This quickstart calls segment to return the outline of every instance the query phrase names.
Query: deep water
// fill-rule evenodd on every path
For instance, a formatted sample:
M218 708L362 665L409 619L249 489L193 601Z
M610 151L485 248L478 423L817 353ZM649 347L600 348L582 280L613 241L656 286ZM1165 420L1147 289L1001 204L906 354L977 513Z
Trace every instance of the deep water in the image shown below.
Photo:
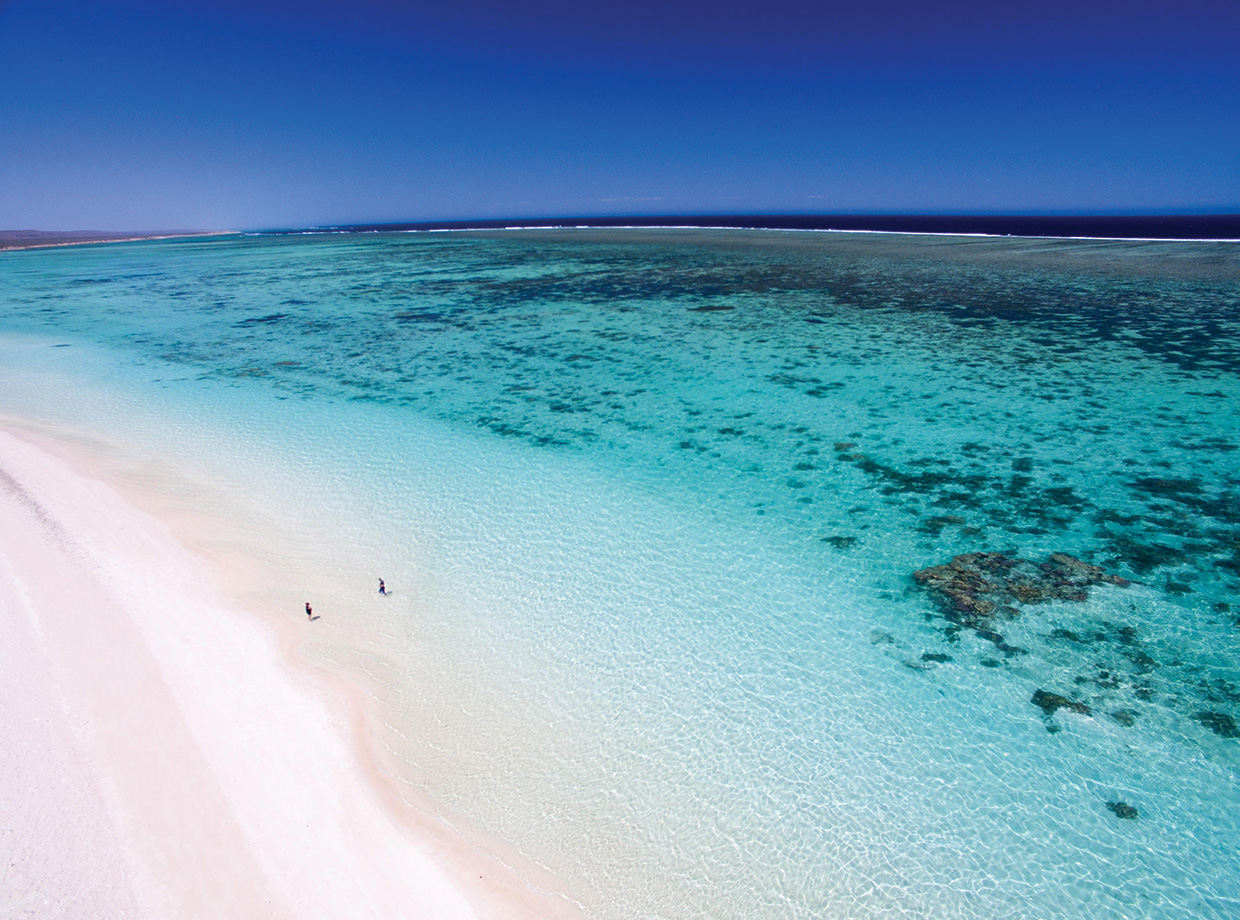
M227 451L250 488L330 507L349 520L349 553L384 552L385 570L423 593L385 612L376 640L404 672L388 703L407 743L400 754L432 795L560 874L591 917L1237 917L1240 902L1240 244L1040 240L692 230L567 230L264 237L110 245L0 254L0 411L45 417L124 440L137 425L170 453ZM913 574L975 552L985 556L945 593Z

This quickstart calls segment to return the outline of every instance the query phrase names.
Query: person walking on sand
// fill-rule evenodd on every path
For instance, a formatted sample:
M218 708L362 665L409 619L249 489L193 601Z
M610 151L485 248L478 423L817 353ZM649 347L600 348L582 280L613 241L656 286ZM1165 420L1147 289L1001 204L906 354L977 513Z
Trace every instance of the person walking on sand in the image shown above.
M379 586L378 590L380 595L386 596L386 590L384 581L381 577L379 580Z
M305 606L305 610L307 617L311 620L313 619L312 610L310 603L306 602Z

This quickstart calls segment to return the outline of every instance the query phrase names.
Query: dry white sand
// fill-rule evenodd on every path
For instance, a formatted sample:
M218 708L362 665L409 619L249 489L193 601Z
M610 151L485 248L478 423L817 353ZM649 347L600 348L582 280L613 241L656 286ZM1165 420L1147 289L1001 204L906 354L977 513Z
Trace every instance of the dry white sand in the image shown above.
M390 801L357 743L358 723L338 686L291 661L280 636L223 592L217 565L188 551L164 523L125 500L116 488L68 463L20 431L0 431L0 738L0 917L287 918L526 917L565 913L520 890L520 878L478 879L495 862L439 836L424 833ZM314 629L303 616L289 629Z

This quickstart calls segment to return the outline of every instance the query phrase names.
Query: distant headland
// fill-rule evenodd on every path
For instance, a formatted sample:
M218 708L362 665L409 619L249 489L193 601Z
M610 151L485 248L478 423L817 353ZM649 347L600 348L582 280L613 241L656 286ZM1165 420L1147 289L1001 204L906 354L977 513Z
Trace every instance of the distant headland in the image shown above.
M177 230L137 232L80 231L0 230L0 251L7 250L38 248L108 242L119 242L186 237L215 236L228 231L199 231Z

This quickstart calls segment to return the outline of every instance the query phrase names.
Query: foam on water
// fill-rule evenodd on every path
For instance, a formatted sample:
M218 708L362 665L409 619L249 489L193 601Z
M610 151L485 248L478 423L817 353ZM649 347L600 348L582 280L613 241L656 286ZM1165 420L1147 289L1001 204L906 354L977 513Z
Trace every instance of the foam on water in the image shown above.
M405 779L559 874L592 917L1231 916L1240 911L1240 760L1229 727L1240 714L1237 640L1240 255L1221 245L907 238L730 232L568 230L178 242L8 255L0 262L4 410L47 418L197 462L223 482L275 498L305 542L336 541L329 587L359 632L319 653L368 672L383 688L388 737ZM1037 559L1069 551L1139 583L1094 588L1086 601L1030 605L992 623L1002 642L959 625L911 582L912 571L982 549ZM1038 688L1087 704L1092 714L1045 713L1030 701ZM387 603L373 600L363 558L399 590Z

